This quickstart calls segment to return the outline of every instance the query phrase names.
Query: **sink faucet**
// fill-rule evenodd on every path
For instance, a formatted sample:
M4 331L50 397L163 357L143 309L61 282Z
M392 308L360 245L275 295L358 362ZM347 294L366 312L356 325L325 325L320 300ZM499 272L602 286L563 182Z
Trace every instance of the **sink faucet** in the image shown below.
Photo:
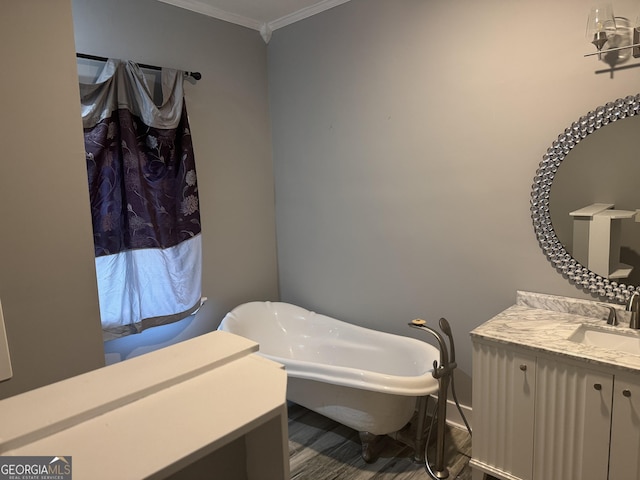
M615 308L609 305L604 304L600 304L604 307L608 309L608 314L607 323L608 325L617 326L619 322L618 321L617 314Z
M636 291L630 297L626 306L627 311L631 312L630 321L629 327L633 329L640 329L640 294Z

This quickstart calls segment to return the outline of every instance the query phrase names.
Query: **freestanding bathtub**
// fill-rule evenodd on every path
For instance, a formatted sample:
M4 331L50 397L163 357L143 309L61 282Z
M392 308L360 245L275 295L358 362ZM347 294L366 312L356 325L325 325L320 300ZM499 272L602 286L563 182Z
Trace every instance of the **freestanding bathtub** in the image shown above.
M278 302L251 302L240 305L227 314L218 328L250 339L259 344L259 354L284 365L288 376L287 399L354 429L365 435L384 435L399 431L410 421L416 410L416 400L438 391L438 382L433 376L433 362L439 359L439 351L432 345L412 338L380 332L351 324L286 303Z

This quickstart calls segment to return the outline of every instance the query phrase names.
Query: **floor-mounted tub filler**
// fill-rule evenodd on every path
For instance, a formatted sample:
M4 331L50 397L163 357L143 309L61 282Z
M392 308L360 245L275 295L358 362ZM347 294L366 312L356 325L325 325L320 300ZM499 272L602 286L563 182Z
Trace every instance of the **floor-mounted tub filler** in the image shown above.
M350 324L291 304L279 302L251 302L240 305L227 314L218 329L251 339L259 344L259 354L284 365L287 373L287 399L358 431L362 442L362 456L367 462L375 461L378 453L376 449L382 436L389 435L411 446L414 450L414 460L425 463L427 472L435 479L447 478L448 471L444 464L444 436L447 392L452 372L456 366L451 331L445 318L440 320L440 329L448 336L451 357L442 335L421 320L414 320L410 325L435 336L439 348L416 339L377 331ZM437 393L440 400L436 406L437 432L436 459L433 466L424 458L427 441L425 425L428 398ZM408 425L416 413L417 425L409 430ZM416 432L407 437L407 431Z

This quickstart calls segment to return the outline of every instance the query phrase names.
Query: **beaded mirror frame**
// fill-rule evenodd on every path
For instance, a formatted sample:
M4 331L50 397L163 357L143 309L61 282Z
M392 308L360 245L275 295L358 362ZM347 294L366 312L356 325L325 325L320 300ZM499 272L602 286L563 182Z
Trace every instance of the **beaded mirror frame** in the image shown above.
M546 151L536 171L531 193L530 208L535 233L540 246L549 260L555 268L577 286L593 294L608 300L624 304L634 291L640 292L640 286L628 285L614 281L593 272L575 260L558 238L552 225L550 207L550 192L556 172L565 158L576 145L592 133L605 126L622 119L640 114L640 94L618 99L601 106L581 117L564 130Z

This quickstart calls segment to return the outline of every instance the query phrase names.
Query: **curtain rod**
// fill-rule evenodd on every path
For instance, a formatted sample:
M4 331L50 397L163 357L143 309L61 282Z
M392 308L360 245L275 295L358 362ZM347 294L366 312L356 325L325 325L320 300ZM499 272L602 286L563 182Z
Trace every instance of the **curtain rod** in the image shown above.
M99 61L105 62L109 60L108 58L104 57L87 54L81 53L76 53L76 57L80 58ZM138 66L142 68L160 71L162 67L152 65L142 64L139 63ZM202 76L200 72L185 72L185 75L192 77L196 80L201 80Z

